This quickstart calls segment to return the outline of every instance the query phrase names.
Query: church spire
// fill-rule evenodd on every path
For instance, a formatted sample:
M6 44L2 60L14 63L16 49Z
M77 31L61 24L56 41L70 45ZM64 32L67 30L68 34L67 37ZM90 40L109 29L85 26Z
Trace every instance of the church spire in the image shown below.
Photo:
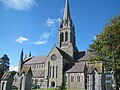
M65 6L64 13L63 20L68 20L69 17L71 19L70 15L69 2L70 1L66 0L66 5Z
M59 33L58 36L58 47L60 48L72 57L74 56L74 52L76 52L76 43L75 30L74 25L73 25L70 13L69 2L69 0L66 0L66 2L64 12L63 18L61 23L60 24L59 32L57 33Z
M20 55L20 60L23 60L23 53L24 55L23 51L23 47Z
M29 57L33 56L31 54L31 50L29 53Z
M64 12L63 19L60 25L60 28L71 27L73 27L72 19L71 18L69 4L69 0L66 0L66 2Z
M23 66L23 56L24 58L23 47L20 55L19 66L18 71L20 72Z

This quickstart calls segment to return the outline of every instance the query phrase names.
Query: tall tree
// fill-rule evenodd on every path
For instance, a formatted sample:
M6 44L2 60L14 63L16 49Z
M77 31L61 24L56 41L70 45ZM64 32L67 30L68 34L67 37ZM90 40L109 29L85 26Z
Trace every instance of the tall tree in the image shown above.
M117 88L120 87L120 15L117 16L111 19L109 23L108 22L106 26L105 24L104 31L98 35L97 36L96 40L93 41L93 44L90 45L89 51L94 52L94 54L97 56L91 60L95 61L93 60L101 61L103 62L105 66L105 70L108 71L112 71L116 72L114 74L117 86Z
M4 72L9 70L9 63L10 65L9 61L10 61L7 55L5 53L0 59L0 78Z

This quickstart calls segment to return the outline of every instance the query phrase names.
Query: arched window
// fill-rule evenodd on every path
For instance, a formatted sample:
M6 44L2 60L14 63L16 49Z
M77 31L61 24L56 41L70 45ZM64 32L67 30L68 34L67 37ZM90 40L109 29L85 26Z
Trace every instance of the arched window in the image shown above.
M35 84L38 84L38 79L35 79Z
M71 82L74 82L74 76L72 74L71 78Z
M56 77L57 79L58 71L58 66L56 66Z
M49 72L49 76L51 79L51 67L50 65Z
M42 69L43 68L43 64L41 64Z
M65 41L68 41L68 32L65 32Z
M52 78L54 78L54 71L55 67L53 65L53 73Z
M77 75L77 82L80 82L80 75Z
M60 41L63 42L64 40L64 35L63 31L60 35Z

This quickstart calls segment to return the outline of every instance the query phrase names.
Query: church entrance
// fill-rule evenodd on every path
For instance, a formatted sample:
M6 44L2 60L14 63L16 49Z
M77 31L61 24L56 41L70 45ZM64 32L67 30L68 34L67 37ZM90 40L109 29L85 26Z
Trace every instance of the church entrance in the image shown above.
M55 87L55 84L53 80L51 83L51 87Z

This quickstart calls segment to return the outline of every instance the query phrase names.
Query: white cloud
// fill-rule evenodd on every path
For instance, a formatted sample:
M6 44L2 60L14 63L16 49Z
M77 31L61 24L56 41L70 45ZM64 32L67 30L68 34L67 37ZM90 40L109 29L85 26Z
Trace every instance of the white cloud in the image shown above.
M48 32L44 32L42 35L41 33L40 40L33 43L36 45L42 45L47 43L47 41L49 38L51 34Z
M18 66L10 66L9 70L12 71L18 71Z
M51 29L51 32L56 32L54 31L58 29L54 27L54 28Z
M33 43L36 45L42 45L47 43L46 39L45 41L41 41L41 40Z
M43 45L47 43L49 38L51 38L49 37L53 35L53 32L54 34L57 30L56 29L57 24L62 20L60 18L52 19L48 18L47 22L46 20L46 25L48 28L49 26L51 30L47 32L42 33L40 36L39 40L33 41L31 41L27 38L22 36L19 37L16 41L16 42L21 43L26 42L24 41L29 41L28 43L31 44L39 45Z
M55 18L51 19L53 18L49 18L46 20L46 24L45 25L49 27L54 27L58 24L60 23L61 19L59 18Z
M50 33L48 32L46 32L41 35L41 39L48 39L50 37Z
M42 34L41 35L39 40L33 43L33 44L38 45L42 45L46 44L49 38L52 34L53 31L52 30L49 32L45 32Z
M10 8L16 10L27 10L31 8L32 7L37 4L35 0L0 0L0 2L2 2L5 8Z
M20 36L17 40L16 38L16 42L21 43L28 41L29 41L26 37Z

